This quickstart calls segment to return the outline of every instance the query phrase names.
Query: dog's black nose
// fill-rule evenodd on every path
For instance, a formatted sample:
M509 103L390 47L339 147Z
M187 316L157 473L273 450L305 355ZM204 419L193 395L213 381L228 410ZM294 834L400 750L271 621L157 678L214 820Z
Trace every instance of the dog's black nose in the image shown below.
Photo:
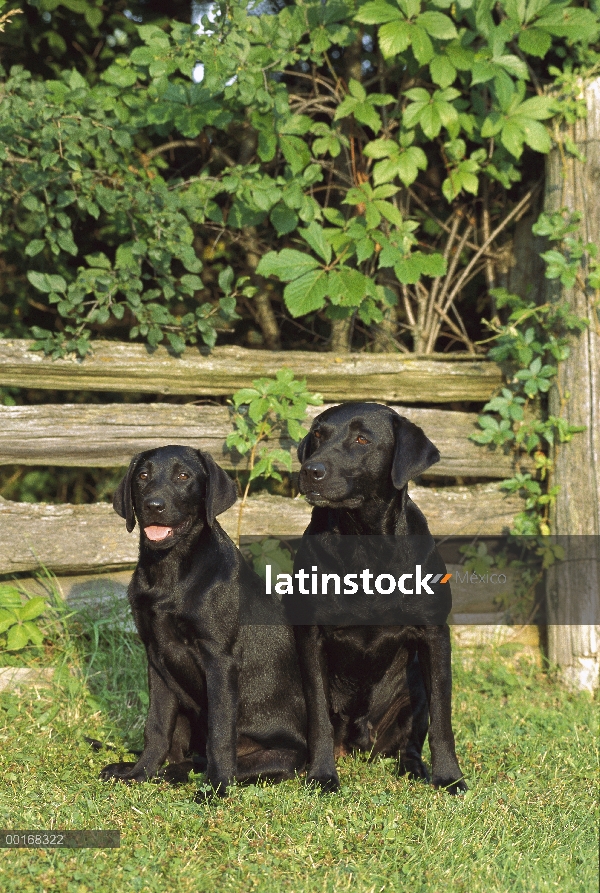
M166 504L164 499L159 497L153 497L144 501L144 508L158 512L162 512L165 510Z
M317 462L309 462L304 464L302 471L313 480L318 481L322 480L326 474L326 469L323 463Z

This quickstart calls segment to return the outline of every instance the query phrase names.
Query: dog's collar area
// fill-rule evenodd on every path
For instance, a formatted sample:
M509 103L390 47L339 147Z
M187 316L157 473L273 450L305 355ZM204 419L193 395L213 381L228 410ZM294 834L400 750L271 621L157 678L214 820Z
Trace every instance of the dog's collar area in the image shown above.
M158 543L164 541L177 535L186 533L192 525L192 519L190 518L175 526L157 525L151 525L144 527L144 533L148 540Z

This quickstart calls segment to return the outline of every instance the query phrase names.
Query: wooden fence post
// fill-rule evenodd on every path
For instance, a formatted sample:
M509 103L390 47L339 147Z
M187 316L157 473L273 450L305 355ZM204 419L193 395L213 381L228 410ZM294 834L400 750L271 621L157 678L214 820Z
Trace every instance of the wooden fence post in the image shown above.
M570 424L587 426L568 443L555 447L555 482L560 488L553 514L553 532L565 538L569 559L549 570L547 583L548 647L550 660L560 667L564 679L572 688L592 690L598 686L600 634L599 617L600 585L600 561L598 546L600 539L600 325L595 293L577 283L570 289L562 288L558 280L547 282L546 295L553 300L567 300L574 312L590 320L590 327L572 340L570 357L559 365L557 382L550 395L550 413L564 416ZM600 77L581 87L587 103L587 119L578 121L569 134L586 160L582 162L555 148L548 157L544 208L549 213L565 208L583 213L582 234L584 241L600 245Z

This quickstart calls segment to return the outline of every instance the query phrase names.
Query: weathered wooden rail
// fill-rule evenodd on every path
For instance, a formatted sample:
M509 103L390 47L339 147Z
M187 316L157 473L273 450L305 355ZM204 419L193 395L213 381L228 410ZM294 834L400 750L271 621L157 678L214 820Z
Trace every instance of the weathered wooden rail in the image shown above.
M209 452L222 467L228 470L245 467L245 458L225 448L226 437L233 429L230 410L226 406L157 404L121 404L100 405L53 405L0 407L0 464L53 465L80 467L107 467L125 465L136 452L171 443L193 446ZM529 466L520 461L517 466L514 453L496 448L482 448L469 439L471 433L478 430L476 414L463 412L394 405L397 411L422 427L439 448L442 456L441 461L429 469L425 477L432 478L446 477L502 479ZM289 440L283 439L275 444L291 451L294 470L299 469L295 447ZM327 407L309 407L307 422Z
M210 396L227 396L259 376L273 376L284 365L293 370L296 376L307 378L309 389L321 393L326 400L373 400L388 402L440 404L457 401L485 401L502 382L500 367L490 361L467 354L437 355L422 357L397 354L336 354L293 351L285 352L258 351L234 347L221 347L206 355L190 349L182 358L173 357L163 346L152 351L141 345L106 342L95 342L93 353L84 359L67 358L50 361L42 354L31 350L31 342L24 340L0 340L0 385L42 389L79 390Z
M139 532L127 534L124 523L113 511L109 504L82 505L35 505L0 500L0 573L30 572L43 565L58 573L97 572L131 566L137 559ZM427 516L432 533L441 536L466 535L498 535L509 530L514 515L522 505L519 497L507 496L494 484L482 484L468 487L409 487L412 497ZM303 499L259 495L250 499L243 512L242 535L301 535L309 522L311 508ZM239 507L238 503L218 519L230 535L235 536Z

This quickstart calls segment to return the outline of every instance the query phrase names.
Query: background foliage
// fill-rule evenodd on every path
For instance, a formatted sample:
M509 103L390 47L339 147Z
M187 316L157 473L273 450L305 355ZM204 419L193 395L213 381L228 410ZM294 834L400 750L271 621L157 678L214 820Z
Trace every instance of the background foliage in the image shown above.
M35 0L6 26L0 55L6 68L0 105L0 245L3 249L0 324L5 335L34 335L48 352L85 351L95 335L168 343L178 353L189 343L214 344L217 337L274 347L327 341L337 350L351 346L421 352L474 347L499 253L512 225L529 211L537 194L539 159L553 144L547 122L573 112L576 103L564 85L564 72L593 65L599 29L598 11L568 0L388 0L300 1L278 9L264 4L249 10L243 0L213 5L200 30L151 3L94 5L86 0ZM171 11L185 20L181 5Z

